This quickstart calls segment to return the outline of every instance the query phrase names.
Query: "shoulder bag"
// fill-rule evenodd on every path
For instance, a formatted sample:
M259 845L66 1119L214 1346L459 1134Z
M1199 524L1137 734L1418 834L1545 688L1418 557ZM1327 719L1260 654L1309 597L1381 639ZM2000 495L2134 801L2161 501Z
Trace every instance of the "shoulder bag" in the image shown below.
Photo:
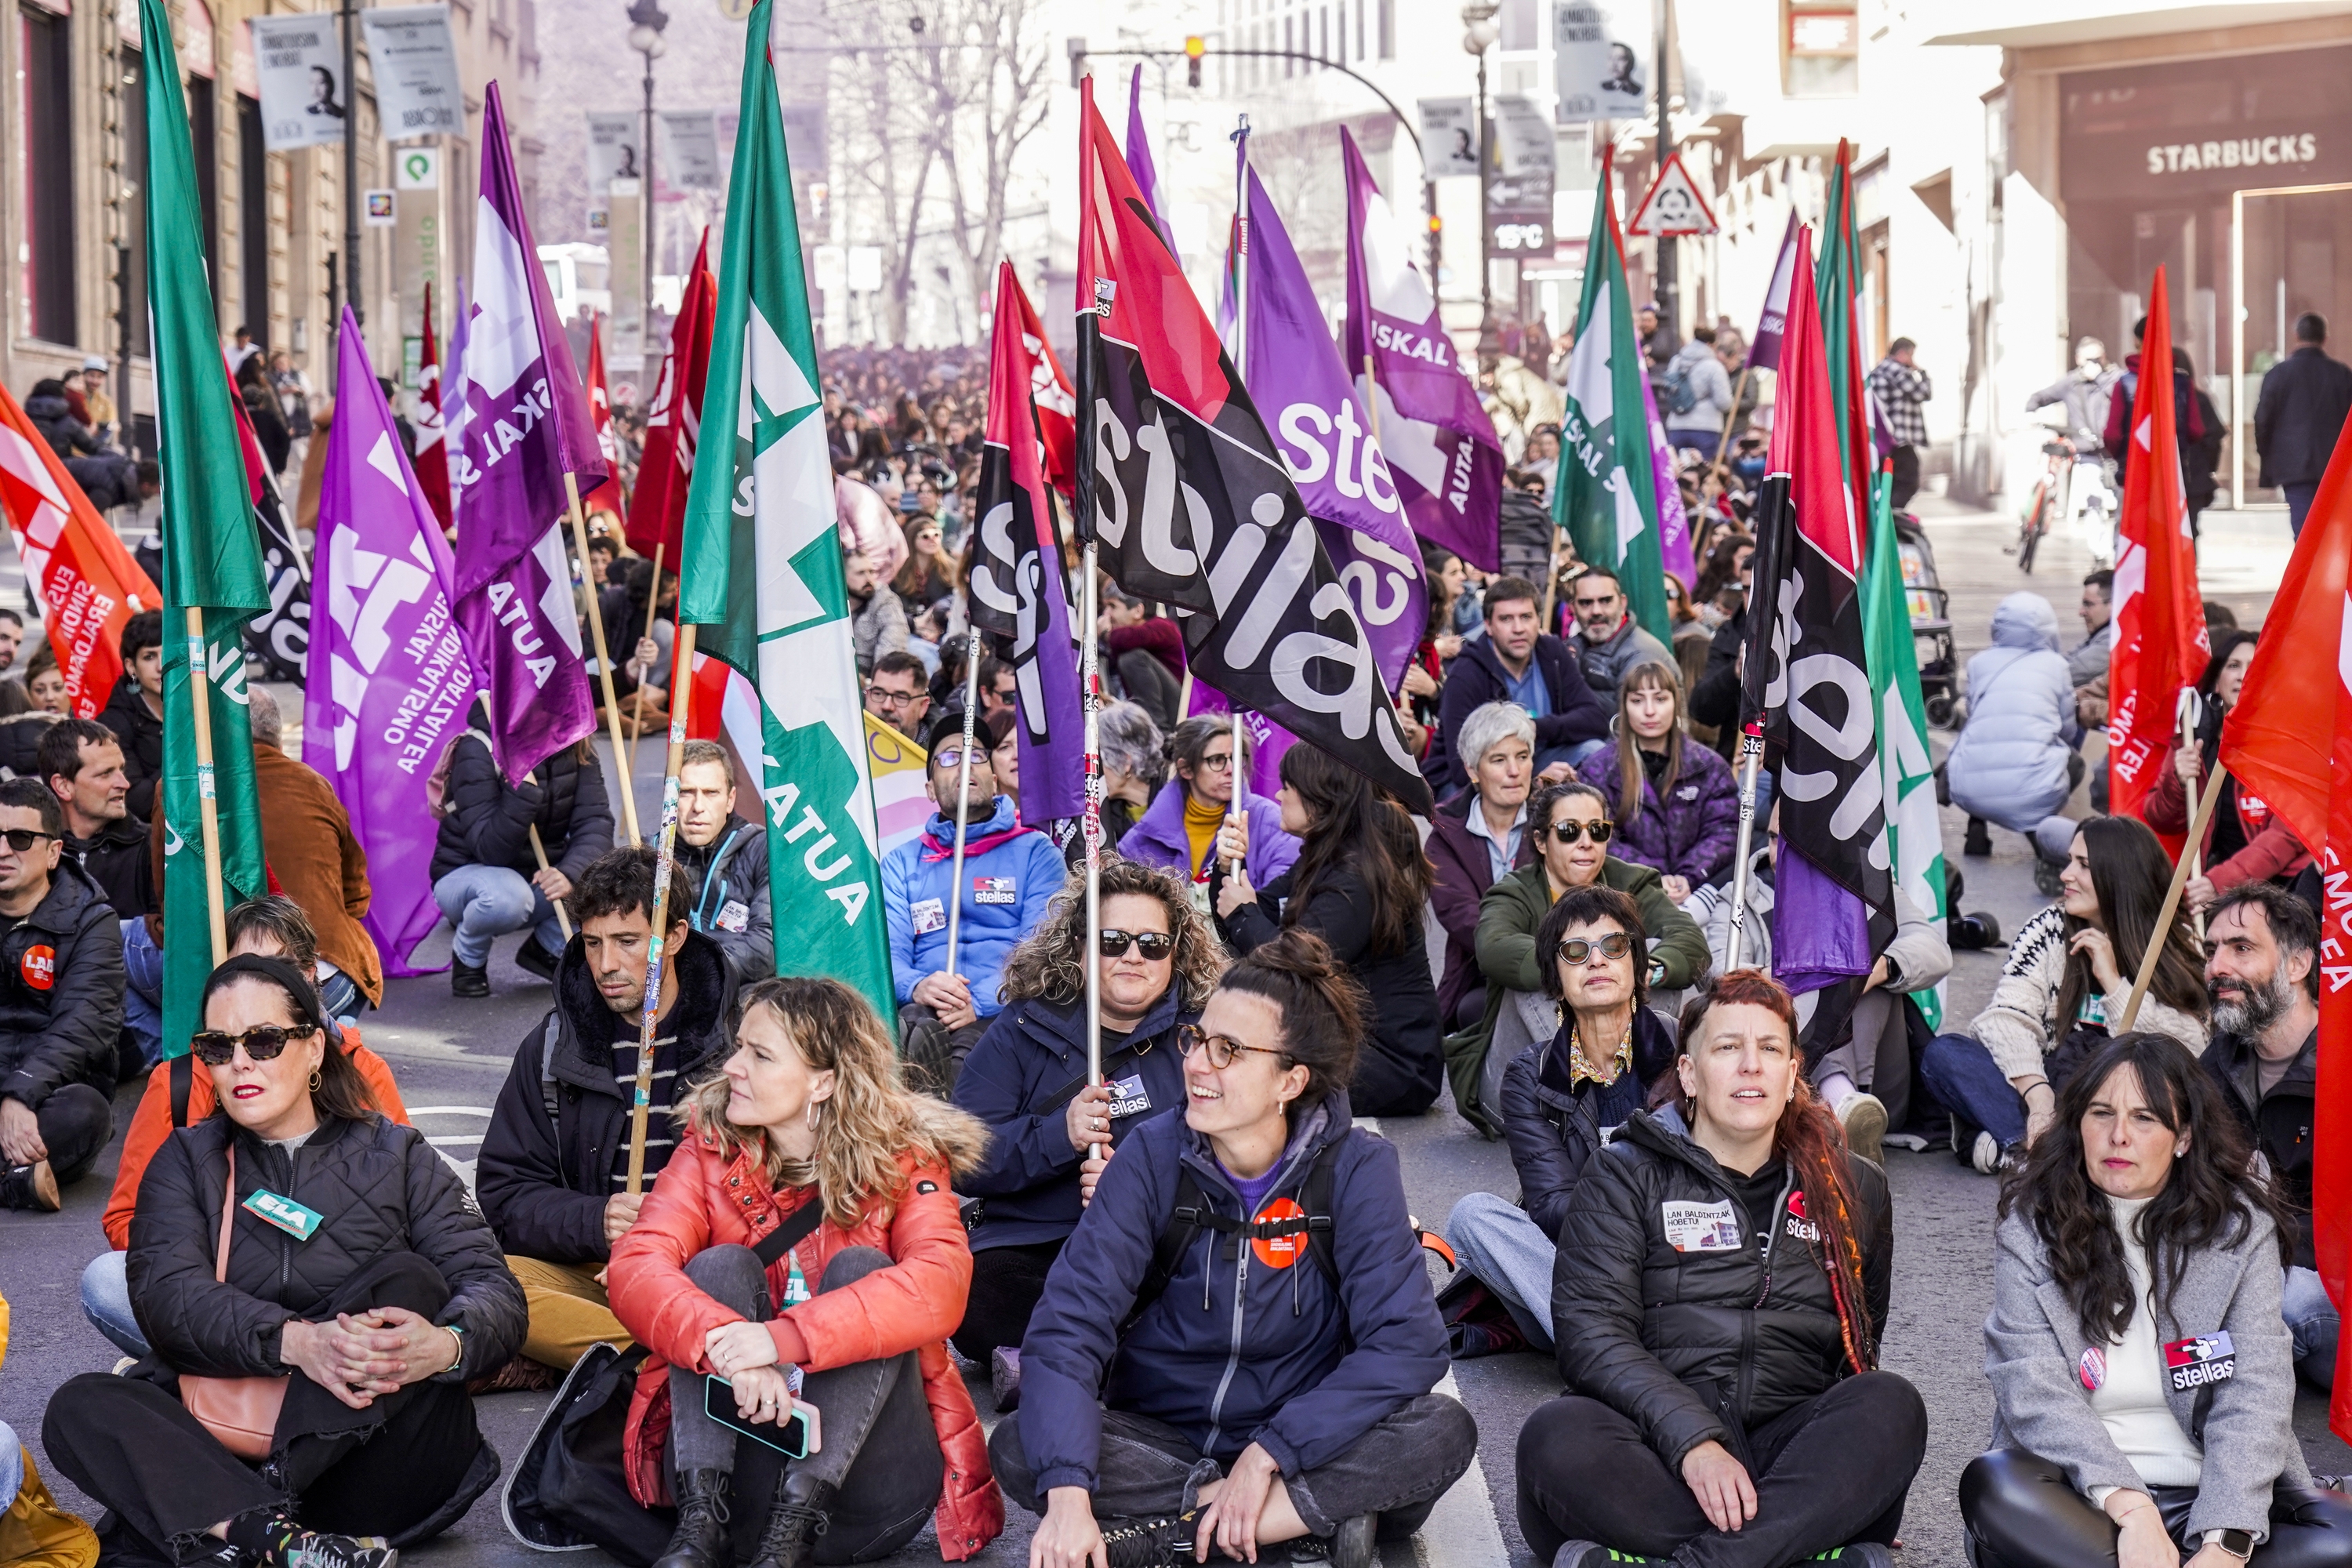
M183 1405L230 1452L247 1460L265 1460L272 1451L275 1432L289 1381L289 1375L225 1378L183 1374L178 1381ZM228 1170L216 1253L215 1280L225 1284L236 1209L235 1188L235 1152L233 1142L227 1151Z

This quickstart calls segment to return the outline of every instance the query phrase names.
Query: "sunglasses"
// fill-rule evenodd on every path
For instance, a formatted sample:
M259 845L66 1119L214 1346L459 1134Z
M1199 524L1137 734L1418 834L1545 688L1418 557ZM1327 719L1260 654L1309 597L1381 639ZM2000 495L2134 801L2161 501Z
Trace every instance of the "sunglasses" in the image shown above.
M207 1066L225 1066L232 1061L238 1047L242 1046L249 1058L257 1063L277 1059L290 1042L309 1037L318 1031L314 1026L284 1026L265 1025L255 1026L237 1036L220 1031L200 1031L191 1037L191 1049L197 1058Z
M1098 932L1098 950L1103 956L1116 959L1125 956L1132 944L1146 961L1155 963L1164 961L1171 955L1175 943L1173 936L1163 932L1131 932L1113 928L1105 928Z
M1596 953L1601 958L1612 961L1626 958L1632 948L1632 939L1625 933L1614 932L1599 939L1569 939L1562 942L1556 950L1559 958L1570 966L1582 966L1591 963Z
M1205 1050L1210 1066L1218 1071L1228 1068L1240 1054L1246 1052L1272 1055L1289 1060L1287 1052L1247 1046L1227 1036L1208 1033L1193 1023L1180 1026L1177 1031L1177 1045L1181 1056L1188 1059Z
M1588 836L1595 845L1606 845L1613 835L1613 825L1605 819L1588 823L1563 821L1555 823L1549 831L1561 845L1572 844Z
M58 837L38 830L11 828L0 833L0 838L4 838L10 849L16 853L23 854L31 850L38 841Z

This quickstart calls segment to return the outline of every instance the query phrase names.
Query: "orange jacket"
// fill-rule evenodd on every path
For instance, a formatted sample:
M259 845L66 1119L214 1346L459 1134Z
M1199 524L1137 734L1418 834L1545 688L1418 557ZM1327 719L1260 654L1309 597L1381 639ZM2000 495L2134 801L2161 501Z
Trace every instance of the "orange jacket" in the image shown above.
M962 1319L972 1262L947 1168L901 1157L906 1184L898 1201L877 1200L845 1231L828 1218L796 1249L804 1279L814 1285L835 1252L849 1247L876 1247L893 1259L893 1266L786 1310L813 1372L916 1351L944 1461L943 1490L934 1517L943 1558L953 1563L973 1556L1003 1529L1003 1508L972 1402L943 1342ZM648 1507L670 1500L666 1449L670 1423L667 1371L674 1363L707 1372L702 1348L709 1331L742 1319L699 1290L684 1273L685 1263L713 1245L753 1245L816 1195L813 1187L775 1192L753 1152L729 1159L713 1138L698 1134L681 1142L648 1195L637 1221L613 1247L607 1278L613 1311L647 1351L626 1423L625 1462L632 1496ZM768 1271L772 1296L781 1300L790 1267L782 1259Z
M127 1132L116 1179L102 1217L103 1227L114 1250L126 1250L141 1181L154 1152L173 1132L170 1079L172 1062L159 1062L151 1073ZM392 1121L406 1124L410 1121L388 1063L362 1045L356 1028L342 1029L344 1047L378 1107ZM201 1063L193 1063L186 1121L191 1126L211 1113L216 1103L210 1075Z

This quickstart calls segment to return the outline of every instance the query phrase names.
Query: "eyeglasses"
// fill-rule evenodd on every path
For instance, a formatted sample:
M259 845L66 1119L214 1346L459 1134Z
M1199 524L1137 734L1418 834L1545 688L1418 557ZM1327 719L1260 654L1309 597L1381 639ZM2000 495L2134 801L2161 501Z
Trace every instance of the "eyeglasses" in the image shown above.
M1588 836L1595 845L1606 845L1613 835L1613 825L1605 819L1588 823L1570 821L1559 821L1548 830L1561 845L1572 844Z
M1623 932L1614 932L1597 939L1568 939L1559 943L1556 951L1560 960L1572 966L1582 966L1590 963L1596 953L1601 958L1612 961L1625 958L1632 949L1632 938Z
M919 691L899 691L869 684L865 689L865 699L870 704L894 707L904 707L911 704L927 694Z
M951 771L960 769L964 760L964 752L958 747L943 751L933 759L933 767ZM971 754L974 766L986 765L993 754L989 751L976 747Z
M1180 1025L1177 1031L1177 1045L1181 1056L1188 1059L1205 1049L1210 1066L1219 1071L1230 1067L1237 1056L1244 1052L1272 1055L1281 1058L1286 1062L1290 1059L1286 1052L1245 1045L1227 1036L1209 1034L1196 1025Z
M15 853L23 854L31 850L39 840L55 838L58 836L37 830L12 828L0 832L0 837Z
M1204 755L1201 760L1200 767L1207 772L1224 773L1231 771L1234 760L1231 752Z
M247 1056L257 1063L277 1059L290 1042L305 1038L317 1032L315 1026L305 1025L290 1026L265 1025L253 1027L237 1036L220 1031L201 1031L191 1037L191 1051L207 1066L224 1066L232 1061L238 1047L243 1046Z
M1098 948L1103 956L1110 958L1123 957L1133 945L1144 960L1154 963L1164 961L1171 955L1176 942L1171 934L1161 932L1132 932L1107 927L1098 932Z

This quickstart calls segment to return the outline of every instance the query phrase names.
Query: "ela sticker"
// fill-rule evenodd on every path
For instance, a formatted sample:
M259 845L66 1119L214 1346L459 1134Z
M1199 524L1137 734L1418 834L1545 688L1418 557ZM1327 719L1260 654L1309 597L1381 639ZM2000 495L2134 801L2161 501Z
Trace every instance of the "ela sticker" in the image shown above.
M944 930L947 924L943 900L940 899L928 899L913 902L909 910L913 930L918 935Z
M718 928L732 932L742 932L748 928L749 908L743 901L730 900L722 906L716 916L715 922Z
M1254 1238L1252 1244L1257 1260L1270 1268L1286 1268L1294 1265L1307 1243L1307 1235L1303 1230L1297 1234L1280 1237ZM1276 1221L1304 1217L1304 1211L1292 1198L1281 1197L1269 1202L1255 1217L1259 1221Z
M50 990L55 984L56 958L54 948L47 944L35 944L26 950L20 962L20 975L27 987L45 992Z
M1727 1199L1710 1204L1687 1201L1667 1201L1661 1205L1665 1239L1676 1252L1736 1251L1742 1246L1740 1226L1733 1203Z
M1109 1113L1112 1119L1125 1118L1150 1110L1151 1106L1148 1092L1139 1073L1108 1083L1111 1098Z
M2234 1347L2230 1334L2225 1331L2168 1343L2162 1348L2168 1385L2175 1391L2185 1391L2231 1379L2234 1374Z
M320 1215L292 1200L265 1189L257 1189L240 1205L255 1215L300 1240L308 1240L323 1220Z

